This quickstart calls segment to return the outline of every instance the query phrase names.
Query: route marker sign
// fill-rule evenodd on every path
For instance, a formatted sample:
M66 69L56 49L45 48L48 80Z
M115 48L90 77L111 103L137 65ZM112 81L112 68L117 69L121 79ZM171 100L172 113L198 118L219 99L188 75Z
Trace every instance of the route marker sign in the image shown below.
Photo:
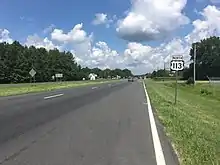
M183 56L173 56L171 62L170 63L170 67L171 71L180 71L184 69L184 63Z
M184 61L182 60L171 60L170 67L171 70L174 71L180 71L184 69Z
M31 76L32 77L34 77L36 73L36 71L32 68L29 73Z
M179 55L174 55L176 56L173 56L171 61L170 64L170 69L171 71L175 71L176 75L176 79L175 94L175 105L177 102L177 96L178 80L178 71L182 71L184 68L184 63L183 56Z

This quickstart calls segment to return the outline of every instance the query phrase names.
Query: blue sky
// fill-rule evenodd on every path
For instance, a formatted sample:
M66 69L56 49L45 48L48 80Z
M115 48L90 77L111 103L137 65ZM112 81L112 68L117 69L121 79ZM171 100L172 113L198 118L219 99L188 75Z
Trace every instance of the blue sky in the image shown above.
M131 1L127 0L104 0L106 1L98 0L91 1L85 0L68 0L64 1L58 0L48 1L40 0L36 1L22 0L17 1L13 0L3 0L3 1L0 7L0 27L4 27L8 29L11 33L12 37L17 40L25 40L27 36L36 33L43 36L42 31L49 26L53 24L58 28L68 31L73 28L73 26L79 23L83 23L84 29L87 33L93 32L97 40L107 41L110 45L116 49L120 49L120 43L124 49L125 42L117 36L116 32L114 27L108 29L103 26L93 26L91 23L96 13L105 13L109 15L117 15L119 18L124 16L124 12L129 9ZM208 3L198 3L194 1L188 1L186 8L184 9L184 13L192 19L197 19L197 16L194 11L195 8L199 10ZM189 27L186 26L184 30L182 29L178 30L173 33L176 35L184 35L190 31L192 27L189 24Z
M54 44L60 44L67 49L73 50L76 46L76 45L72 48L59 41L61 40L51 38L51 34L55 28L63 31L63 35L69 32L78 24L82 23L82 30L87 33L86 37L88 38L90 34L93 34L93 40L87 42L91 43L91 47L95 47L96 43L100 42L105 42L110 50L108 51L116 51L120 56L124 55L125 49L132 49L131 46L142 46L143 50L147 50L147 47L162 49L161 44L169 44L174 39L180 38L184 43L183 37L190 35L196 27L192 24L194 20L199 20L203 21L207 18L197 12L203 12L207 6L214 6L218 11L218 3L211 3L210 0L177 0L179 6L183 5L180 10L177 9L178 16L172 16L173 12L164 2L160 7L167 16L160 15L160 12L158 8L148 7L158 0L133 0L132 4L130 0L107 0L103 1L99 0L90 1L86 0L69 0L63 1L59 0L47 1L40 0L36 1L24 0L2 0L0 7L0 29L7 29L10 33L10 38L17 40L24 44L27 42L27 37L35 35L42 39L46 38ZM93 24L93 22L97 13L101 13L106 14L106 21L99 24ZM136 16L128 17L131 12L145 16L146 20L153 22L152 26L146 23L136 21L140 17ZM129 24L124 18L128 18L135 23ZM175 0L163 0L165 2L173 4ZM43 31L51 25L51 30L46 33ZM82 58L78 54L79 61L90 60L88 59ZM118 65L112 63L107 66L118 67ZM108 28L106 26L108 21L111 21ZM150 63L152 69L152 62L148 60L146 63ZM148 10L152 17L148 18ZM122 67L130 66L127 60L127 64ZM157 32L152 31L155 26L157 31ZM146 4L146 11L142 6ZM132 48L138 52L137 48ZM119 61L123 61L123 59L118 59ZM103 64L94 64L98 66ZM179 19L176 23L175 19ZM117 21L121 20L121 24ZM151 48L151 56L153 50ZM89 62L87 64L92 66ZM163 57L164 60L167 57Z
M113 15L123 15L123 12L128 9L130 2L127 0L119 0L121 1L113 0L108 0L104 1L98 0L94 1L82 0L78 1L74 0L69 0L63 1L59 0L47 1L41 0L37 1L21 0L17 1L13 0L4 0L0 7L0 27L5 27L11 32L11 36L15 39L20 40L24 40L28 35L36 33L43 36L42 32L45 28L53 24L58 28L62 28L64 31L68 31L73 28L73 26L79 23L83 23L84 28L87 33L93 32L98 40L105 40L109 41L112 45L117 47L118 44L122 42L118 38L115 33L115 29L112 28L110 29L103 28L102 26L98 27L91 24L92 20L94 19L95 13L105 13Z

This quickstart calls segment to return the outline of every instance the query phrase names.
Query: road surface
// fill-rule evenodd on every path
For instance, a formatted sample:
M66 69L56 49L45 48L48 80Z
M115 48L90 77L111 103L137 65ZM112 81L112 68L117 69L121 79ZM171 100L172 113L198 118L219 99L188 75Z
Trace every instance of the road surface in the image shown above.
M122 81L115 83L101 84L97 85L77 88L65 89L35 94L30 94L19 96L4 97L0 98L0 165L157 165L154 147L145 94L143 86L141 82L131 82ZM167 139L162 130L162 128L156 120L159 135L166 163L166 165L176 165L178 162Z

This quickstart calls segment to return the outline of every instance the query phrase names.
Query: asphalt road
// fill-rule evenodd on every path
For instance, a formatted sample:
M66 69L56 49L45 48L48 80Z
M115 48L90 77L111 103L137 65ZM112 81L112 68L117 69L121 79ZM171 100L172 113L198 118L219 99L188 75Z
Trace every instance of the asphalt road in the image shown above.
M49 92L19 96L5 97L0 98L0 164L3 165L157 165L156 161L154 148L145 95L143 87L141 82L135 82L131 83L124 81L109 84L102 84L91 86L77 88L57 90L52 92ZM160 139L167 165L177 165L177 160L175 155L166 136L164 135L162 127L156 119Z

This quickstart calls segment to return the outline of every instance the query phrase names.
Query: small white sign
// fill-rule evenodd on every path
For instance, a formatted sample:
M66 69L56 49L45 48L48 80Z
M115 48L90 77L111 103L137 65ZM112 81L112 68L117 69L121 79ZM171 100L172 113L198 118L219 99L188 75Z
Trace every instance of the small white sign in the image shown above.
M181 55L174 55L173 57L172 55L172 60L181 60L182 61L183 60L183 56Z
M184 69L184 61L182 60L172 60L170 64L170 69L173 71L180 71Z
M62 78L63 76L63 74L55 74L55 77L58 78Z
M32 77L34 77L36 73L36 71L32 68L29 73Z

